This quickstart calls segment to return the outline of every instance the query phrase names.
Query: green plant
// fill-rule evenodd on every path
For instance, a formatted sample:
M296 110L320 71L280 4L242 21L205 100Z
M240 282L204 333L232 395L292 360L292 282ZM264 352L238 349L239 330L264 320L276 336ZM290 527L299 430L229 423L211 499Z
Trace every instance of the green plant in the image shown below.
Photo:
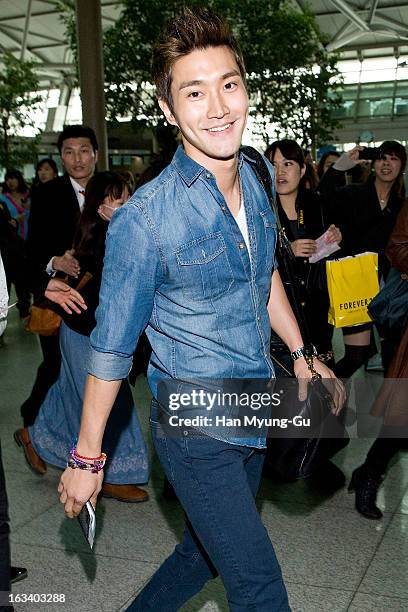
M20 167L26 162L34 160L40 131L36 126L33 116L33 111L37 110L42 100L41 96L37 93L39 86L33 67L34 63L17 60L11 53L3 52L0 55L0 166L5 168ZM36 136L31 139L22 138L18 132L27 126L31 127Z

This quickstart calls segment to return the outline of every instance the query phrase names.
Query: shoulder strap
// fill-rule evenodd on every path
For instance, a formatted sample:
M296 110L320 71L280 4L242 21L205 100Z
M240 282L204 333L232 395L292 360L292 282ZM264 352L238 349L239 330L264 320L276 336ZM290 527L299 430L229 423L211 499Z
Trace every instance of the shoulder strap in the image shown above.
M279 250L289 283L289 289L292 295L292 303L304 343L308 345L311 343L308 325L300 304L301 300L297 277L295 269L295 257L290 243L280 221L274 192L272 189L272 181L270 172L262 155L253 147L245 146L240 148L244 154L255 162L254 170L267 195L272 210L275 216L278 232L278 238Z
M269 203L276 219L279 244L281 255L289 260L294 260L294 255L289 241L286 235L285 229L282 226L280 219L274 190L272 190L272 180L271 175L264 158L255 148L249 146L245 146L240 148L244 154L255 162L254 170L268 197Z

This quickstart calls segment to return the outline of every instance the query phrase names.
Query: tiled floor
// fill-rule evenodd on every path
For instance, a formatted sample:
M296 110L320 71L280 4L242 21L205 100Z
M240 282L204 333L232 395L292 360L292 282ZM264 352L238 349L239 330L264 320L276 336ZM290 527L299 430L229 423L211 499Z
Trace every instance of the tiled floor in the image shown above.
M65 593L67 604L16 604L16 612L73 610L77 612L122 611L159 564L172 550L181 533L184 515L176 502L163 502L160 495L163 476L157 460L153 458L153 473L148 489L152 500L140 505L122 504L113 500L101 500L97 508L98 531L94 553L89 553L76 522L65 519L56 493L59 471L51 467L43 477L33 474L26 465L21 451L14 443L12 433L20 425L19 406L28 394L40 356L37 338L26 333L13 312L0 353L0 428L10 503L12 556L13 563L28 567L29 578L13 587L13 593ZM392 467L379 495L379 504L384 511L384 520L371 522L358 515L353 508L353 498L344 489L329 499L322 499L312 495L303 482L286 485L263 481L259 497L259 507L281 563L293 610L297 612L408 612L408 456L402 456ZM216 579L183 608L184 612L219 612L228 610L222 583ZM361 461L370 443L364 440L352 440L351 444L335 459L349 477L353 468ZM135 399L148 438L149 395L144 379L139 379L135 392Z

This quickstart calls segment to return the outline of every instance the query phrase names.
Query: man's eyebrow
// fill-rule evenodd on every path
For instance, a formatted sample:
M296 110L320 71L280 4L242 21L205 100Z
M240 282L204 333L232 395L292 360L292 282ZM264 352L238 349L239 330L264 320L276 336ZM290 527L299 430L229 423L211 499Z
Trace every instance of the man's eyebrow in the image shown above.
M240 75L239 71L234 69L234 70L228 72L224 74L221 78L221 80L225 80L231 77L236 76L240 76Z
M197 79L196 80L186 81L181 82L180 86L179 87L179 91L187 87L201 85L203 82L203 80ZM220 80L225 80L231 77L236 76L240 76L240 74L238 70L233 70L223 74L220 78Z
M193 80L189 81L182 81L179 87L179 91L183 89L188 87L202 84L203 81L201 80Z

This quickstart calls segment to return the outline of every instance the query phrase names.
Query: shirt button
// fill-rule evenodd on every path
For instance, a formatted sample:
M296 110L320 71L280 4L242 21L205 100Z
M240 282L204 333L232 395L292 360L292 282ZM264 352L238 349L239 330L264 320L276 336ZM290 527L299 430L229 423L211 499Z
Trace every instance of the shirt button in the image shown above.
M261 318L259 315L256 317L258 322L259 320L260 322Z
M212 177L212 174L208 172L206 174L206 178L209 179L213 178Z
M221 206L221 209L224 213L227 209L226 206L222 205Z
M242 242L238 244L239 248L241 249L245 249L246 246L245 243Z
M305 285L305 281L303 280L301 280L301 285Z
M306 306L306 302L302 301L304 302L301 302L301 306L304 307Z

